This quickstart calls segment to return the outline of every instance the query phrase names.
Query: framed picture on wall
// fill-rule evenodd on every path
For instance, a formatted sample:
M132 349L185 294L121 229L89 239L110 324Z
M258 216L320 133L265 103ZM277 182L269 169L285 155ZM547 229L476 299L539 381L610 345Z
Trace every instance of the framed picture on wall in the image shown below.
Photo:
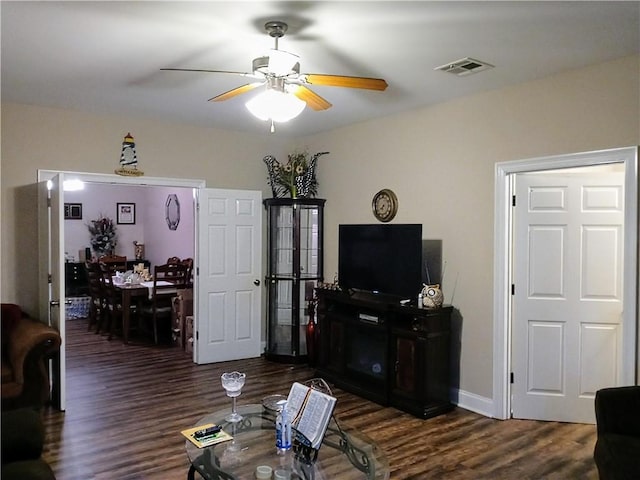
M135 224L135 203L117 203L117 224Z
M64 219L71 219L82 220L82 203L64 203Z

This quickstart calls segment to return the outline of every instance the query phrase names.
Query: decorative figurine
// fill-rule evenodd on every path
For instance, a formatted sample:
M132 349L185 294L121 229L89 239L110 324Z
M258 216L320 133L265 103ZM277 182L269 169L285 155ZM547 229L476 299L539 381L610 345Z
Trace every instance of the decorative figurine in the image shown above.
M120 161L120 168L114 171L115 173L124 176L140 176L145 175L143 171L137 169L137 158L134 140L129 132L124 138L122 145L122 151Z
M427 308L441 308L443 304L443 294L439 284L427 285L425 284L422 290L422 296L423 306Z
M134 255L136 260L142 260L144 259L145 251L145 245L134 240L133 242L134 248Z

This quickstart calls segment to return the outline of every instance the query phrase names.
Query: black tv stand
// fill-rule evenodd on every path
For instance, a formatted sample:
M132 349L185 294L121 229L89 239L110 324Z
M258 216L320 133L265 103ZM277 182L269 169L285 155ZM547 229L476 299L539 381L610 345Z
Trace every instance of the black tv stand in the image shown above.
M451 306L435 309L418 308L415 301L405 305L400 304L400 298L365 292L347 292L319 289L317 293L318 299L318 326L320 334L316 369L319 375L339 387L385 406L390 405L422 418L428 418L451 410L453 406L450 401L450 324Z

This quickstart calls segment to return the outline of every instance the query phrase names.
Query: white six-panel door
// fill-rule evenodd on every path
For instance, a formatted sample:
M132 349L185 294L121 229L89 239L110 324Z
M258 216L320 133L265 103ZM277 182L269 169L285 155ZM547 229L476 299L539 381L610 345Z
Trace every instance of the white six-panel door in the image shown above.
M197 364L256 357L261 355L261 313L262 221L261 191L209 189L200 189L199 194L198 229L198 263L199 271L196 278L197 300L195 315L196 340L194 358Z
M621 377L622 349L621 336L624 203L624 174L609 171L596 174L517 174L514 237L514 283L512 337L512 365L513 369L512 402L513 417L544 420L591 423L595 420L593 402L595 392L600 388L619 384Z

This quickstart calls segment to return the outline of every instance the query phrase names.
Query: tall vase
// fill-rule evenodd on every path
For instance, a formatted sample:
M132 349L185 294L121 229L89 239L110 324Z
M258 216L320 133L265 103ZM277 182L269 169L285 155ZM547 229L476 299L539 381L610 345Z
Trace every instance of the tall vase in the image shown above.
M315 347L316 343L315 326L315 322L312 316L308 321L306 332L306 340L307 350L308 362L310 366L315 366Z
M316 302L314 298L308 302L308 316L309 314L308 322L306 330L306 342L307 350L308 362L310 366L314 366L316 359L316 331L315 316Z

